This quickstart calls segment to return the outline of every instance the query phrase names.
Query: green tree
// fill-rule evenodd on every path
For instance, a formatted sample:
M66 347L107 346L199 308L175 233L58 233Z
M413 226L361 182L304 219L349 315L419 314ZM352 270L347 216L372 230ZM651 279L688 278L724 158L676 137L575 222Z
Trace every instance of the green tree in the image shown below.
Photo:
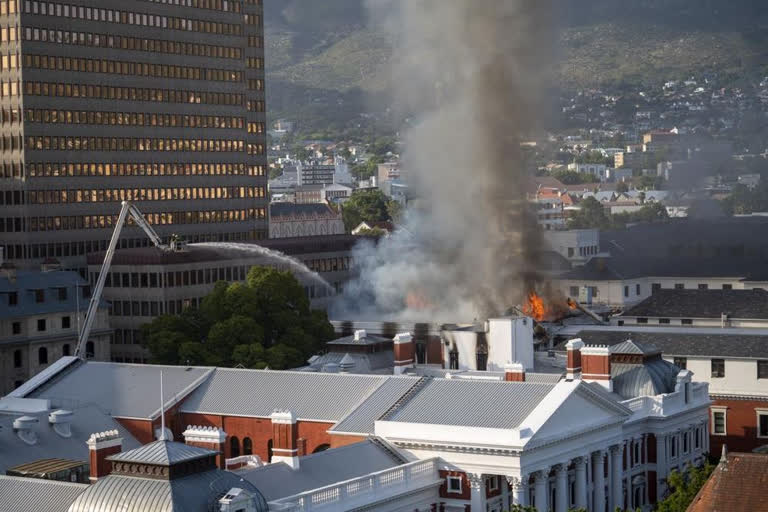
M565 184L574 184L595 183L599 182L598 178L588 173L581 173L570 170L559 170L561 171L556 171L551 175Z
M593 228L602 229L609 229L611 226L611 218L601 203L593 197L589 197L580 202L580 210L573 216L569 222L569 229L589 229Z
M712 473L714 466L708 463L701 467L696 467L688 466L688 471L684 474L677 471L672 471L668 478L667 482L672 492L657 505L657 512L682 512L686 510L693 500L693 499Z
M356 227L362 222L374 222L387 221L391 220L388 205L389 201L386 195L378 189L374 190L365 190L355 191L347 202L343 206L342 215L346 229L350 231Z

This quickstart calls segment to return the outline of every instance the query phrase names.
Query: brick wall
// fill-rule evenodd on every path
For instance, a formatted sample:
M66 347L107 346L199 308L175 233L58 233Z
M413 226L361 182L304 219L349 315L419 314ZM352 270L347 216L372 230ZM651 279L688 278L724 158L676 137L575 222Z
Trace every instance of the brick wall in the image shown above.
M345 435L335 434L330 436L331 440L331 448L336 448L341 447L360 442L364 441L368 438L365 436L361 436Z
M442 498L466 500L471 500L471 489L469 481L465 473L456 471L450 471L440 470L439 473L443 481L440 488L440 497ZM462 493L449 493L447 490L447 482L446 478L449 476L458 476L462 478Z
M764 400L744 400L722 399L713 396L713 407L726 407L726 436L712 434L714 425L710 425L710 453L718 457L720 453L724 442L727 446L729 451L735 451L750 452L761 445L768 445L768 439L757 437L757 414L756 409L768 409L768 397Z

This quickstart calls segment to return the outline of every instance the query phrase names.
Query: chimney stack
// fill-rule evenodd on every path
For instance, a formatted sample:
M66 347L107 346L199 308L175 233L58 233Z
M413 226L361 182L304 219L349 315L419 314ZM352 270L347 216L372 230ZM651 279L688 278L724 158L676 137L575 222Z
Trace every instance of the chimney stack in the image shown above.
M610 391L612 391L610 348L606 346L587 346L581 349L582 379L587 382L596 382L602 385Z
M573 380L579 377L582 371L582 355L581 350L584 346L584 342L579 338L568 341L566 345L567 353L566 380Z
M122 440L117 429L103 432L92 434L87 442L89 449L90 473L90 479L91 483L95 483L98 479L106 476L111 473L111 463L107 461L107 457L121 452L122 448Z
M270 462L284 462L289 465L292 469L299 469L298 440L296 418L292 411L284 410L275 410L270 416L272 424L273 442L272 457Z
M394 354L394 375L402 375L408 368L412 368L414 365L414 357L415 351L412 333L400 333L395 336L393 348Z
M224 452L227 435L223 430L216 427L195 426L189 425L183 433L184 440L185 444L197 447L211 450L219 452L217 459L217 464L220 469L226 469L225 457Z
M525 382L526 378L525 370L524 366L520 363L514 362L516 363L509 363L505 365L505 381L510 382Z

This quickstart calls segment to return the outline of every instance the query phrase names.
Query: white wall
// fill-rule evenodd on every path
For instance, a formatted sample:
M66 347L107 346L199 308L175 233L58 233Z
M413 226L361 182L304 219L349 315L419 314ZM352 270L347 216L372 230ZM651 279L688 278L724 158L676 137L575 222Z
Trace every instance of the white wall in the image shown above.
M759 396L768 396L768 379L757 379L757 364L756 359L751 360L745 359L725 359L725 378L711 378L711 358L697 358L687 357L687 369L694 373L694 381L709 382L709 391L711 395L724 394ZM666 360L673 362L673 357L664 356Z

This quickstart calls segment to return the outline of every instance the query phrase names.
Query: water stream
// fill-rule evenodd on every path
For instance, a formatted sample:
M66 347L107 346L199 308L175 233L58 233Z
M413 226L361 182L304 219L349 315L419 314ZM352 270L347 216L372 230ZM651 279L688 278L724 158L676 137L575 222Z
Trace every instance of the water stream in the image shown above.
M228 250L246 252L274 260L291 268L298 276L303 275L307 275L313 281L323 287L329 296L336 294L334 288L322 277L318 273L311 270L301 261L278 251L270 249L254 244L219 242L204 243L190 244L196 247L201 247L210 248L216 250Z

